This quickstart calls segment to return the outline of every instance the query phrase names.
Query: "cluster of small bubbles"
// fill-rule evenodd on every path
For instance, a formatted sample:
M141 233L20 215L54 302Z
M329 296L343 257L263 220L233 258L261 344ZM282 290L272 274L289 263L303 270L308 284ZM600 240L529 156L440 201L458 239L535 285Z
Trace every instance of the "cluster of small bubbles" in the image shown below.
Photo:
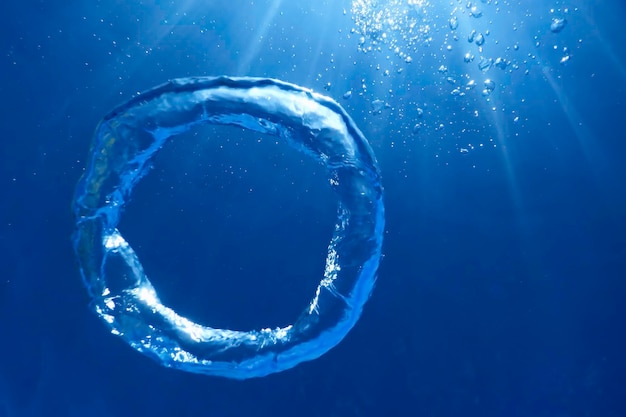
M355 26L350 32L359 36L359 51L366 53L376 51L382 52L383 48L387 48L410 63L410 54L416 50L418 46L430 43L432 30L427 11L431 4L426 0L390 0L383 2L376 0L353 0L351 6L352 16Z
M424 109L418 105L416 108L416 112L415 113L416 117L419 121L414 124L412 128L412 132L413 134L417 134L421 131L424 126L424 120L423 122L424 114Z
M468 78L464 85L460 85L455 87L451 92L451 96L457 96L462 97L466 95L466 93L476 88L477 84L475 80L470 78L466 76ZM495 88L495 84L492 80L487 80L485 88L490 92Z
M552 33L560 33L564 29L567 24L567 20L563 17L553 17L551 21L550 29ZM563 65L567 63L571 59L572 55L571 55L568 47L562 47L562 55L559 61L559 63ZM558 12L567 14L570 10L566 8ZM551 8L550 13L554 14L557 11ZM554 45L554 49L558 51L559 47L556 45Z
M459 147L460 154L461 153L469 153L469 151L473 151L475 148L476 147L472 144L470 143L463 147ZM479 147L483 147L483 144L479 144Z
M436 6L425 0L352 0L353 20L356 26L353 32L359 36L358 49L363 52L372 51L394 56L395 64L380 68L378 81L368 82L368 86L379 88L378 84L390 83L379 75L393 79L394 73L411 72L416 69L406 64L421 60L426 54L419 47L428 45L434 36L440 47L430 55L438 63L429 69L436 77L435 85L439 92L448 95L448 100L453 100L462 111L477 118L486 115L485 111L478 112L474 106L484 100L492 111L504 111L499 105L498 95L494 91L504 92L511 77L494 73L499 72L510 74L521 69L520 74L528 75L546 43L554 41L553 51L558 53L556 61L562 64L568 63L572 56L569 48L563 45L564 39L559 36L546 37L546 25L537 32L529 45L535 44L537 51L529 50L525 40L501 37L500 29L492 34L487 27L508 27L504 26L493 26L492 13L498 14L504 10L503 6L512 7L508 0L452 0L448 3L452 8L449 13L434 12ZM470 131L456 122L433 120L438 108L434 107L427 117L421 107L417 107L417 113L404 109L402 103L392 106L375 96L368 99L372 114L380 114L389 108L393 114L408 120L403 126L406 132L415 134L428 130L441 131L440 138L455 134L458 126L460 135ZM572 20L567 9L562 7L550 11L550 31L555 34L561 33L568 23L565 17ZM525 19L510 23L511 36L528 25ZM459 70L454 61L455 56L472 67ZM509 118L509 123L521 123L519 115L514 111ZM474 149L469 146L461 146L461 153ZM418 71L424 71L421 62L416 62ZM363 83L363 91L355 90L362 97L366 88ZM455 50L458 55L448 53ZM507 43L500 46L504 39Z

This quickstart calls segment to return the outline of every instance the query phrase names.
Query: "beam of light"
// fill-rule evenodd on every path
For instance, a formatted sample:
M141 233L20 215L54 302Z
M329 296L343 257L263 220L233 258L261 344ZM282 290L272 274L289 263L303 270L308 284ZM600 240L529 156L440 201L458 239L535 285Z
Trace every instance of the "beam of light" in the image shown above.
M457 26L452 31L451 36L456 35L460 37L462 41L449 43L454 45L452 53L457 61L454 65L460 65L460 69L464 67L467 80L473 80L481 88L487 79L495 80L497 88L501 91L502 78L500 73L495 73L491 70L491 77L479 68L476 61L469 65L463 61L466 53L479 56L483 53L476 51L476 45L465 43L466 36L474 31L480 33L493 28L492 23L484 20L478 20L470 15L468 11L459 6L451 9L449 25L452 26L451 20L454 19ZM510 197L514 205L518 219L522 219L522 197L507 144L508 138L507 120L501 112L492 110L499 107L495 102L498 98L498 94L494 92L489 94L489 99L478 99L474 102L480 105L482 114L487 115L490 120L489 125L495 132L495 145L501 156L505 166ZM495 49L496 45L488 45ZM459 79L465 79L462 75ZM445 42L449 42L448 37Z
M595 36L598 40L598 44L620 74L623 82L626 82L626 65L614 51L621 51L623 42L618 42L619 46L615 47L610 41L611 37L604 34L603 30L604 24L599 24L593 17L595 13L589 8L592 7L582 3L581 8L582 12L581 13L590 29L588 36ZM623 8L607 15L618 16L624 16L626 12L626 9Z
M598 148L594 139L594 135L585 124L582 117L563 89L557 83L550 68L546 66L541 68L544 76L554 93L556 98L562 109L578 142L578 144L585 158L589 168L593 173L598 184L601 184L598 168L608 166L608 160L607 155Z
M251 38L247 49L239 61L236 71L236 75L245 75L249 72L251 63L259 54L260 50L259 45L263 40L271 24L279 10L283 0L273 0L271 4L267 9L266 12L258 26L256 31Z

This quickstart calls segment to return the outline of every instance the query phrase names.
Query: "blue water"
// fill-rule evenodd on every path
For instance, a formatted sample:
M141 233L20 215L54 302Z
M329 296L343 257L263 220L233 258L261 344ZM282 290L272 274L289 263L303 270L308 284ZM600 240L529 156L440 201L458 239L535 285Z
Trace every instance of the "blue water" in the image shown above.
M219 1L211 2L3 2L0 6L0 135L0 416L280 416L351 417L400 415L517 417L626 416L626 338L624 331L626 280L626 148L622 124L626 101L626 51L623 46L624 3L617 1L477 2L365 1ZM339 101L369 140L378 160L385 189L386 231L378 282L358 324L338 346L319 359L268 377L244 381L201 376L163 368L115 338L91 311L71 243L74 221L70 206L76 183L83 172L94 127L109 110L138 93L172 78L219 74L276 78L317 90ZM140 257L163 302L196 321L236 330L282 326L297 319L319 282L335 217L335 203L323 167L270 137L231 127L205 127L189 133L160 152L151 173L138 185L119 226Z

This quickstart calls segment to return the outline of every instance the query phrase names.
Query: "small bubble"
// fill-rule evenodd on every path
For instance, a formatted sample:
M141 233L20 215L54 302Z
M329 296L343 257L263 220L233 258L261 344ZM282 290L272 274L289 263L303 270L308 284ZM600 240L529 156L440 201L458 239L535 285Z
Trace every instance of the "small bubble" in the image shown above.
M382 113L383 110L390 107L385 101L378 99L377 99L373 101L372 100L371 105L372 109L374 113L378 114Z
M451 30L456 30L458 27L458 21L456 17L454 16L450 18L449 22L449 26Z
M479 69L484 72L488 71L491 67L493 63L493 60L490 58L481 58L481 59L478 65Z
M479 18L482 16L482 12L477 6L473 6L470 10L470 16L474 17L475 18Z
M352 95L352 91L350 90L348 91L343 94L343 98L345 99L349 99Z
M550 26L550 30L554 33L558 33L563 30L567 23L567 20L564 18L553 18Z
M482 94L483 96L487 96L491 94L491 93L495 88L495 83L494 81L490 79L486 79L484 82L484 89L482 90Z
M473 43L476 35L476 30L472 30L468 36L468 41L469 43Z
M500 57L499 57L495 59L494 65L497 67L504 70L508 66L508 62L504 59Z

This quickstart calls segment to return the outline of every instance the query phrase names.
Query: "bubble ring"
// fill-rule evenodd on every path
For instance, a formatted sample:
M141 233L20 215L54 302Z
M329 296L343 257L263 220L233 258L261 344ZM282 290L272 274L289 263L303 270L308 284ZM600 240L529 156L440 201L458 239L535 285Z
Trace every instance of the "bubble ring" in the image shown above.
M86 170L77 186L73 207L76 220L74 246L83 280L92 299L92 307L113 333L123 338L130 346L165 366L191 372L240 379L259 377L288 369L302 362L317 358L339 343L357 321L373 288L380 259L384 224L384 209L378 167L369 144L342 107L332 99L295 85L271 79L252 78L198 77L173 80L137 96L105 116L96 129ZM309 305L294 323L285 327L247 331L211 328L192 322L161 303L136 254L117 229L121 212L136 183L147 171L152 159L168 138L202 124L235 125L281 138L326 165L330 185L338 195L338 219L329 245L324 274Z

